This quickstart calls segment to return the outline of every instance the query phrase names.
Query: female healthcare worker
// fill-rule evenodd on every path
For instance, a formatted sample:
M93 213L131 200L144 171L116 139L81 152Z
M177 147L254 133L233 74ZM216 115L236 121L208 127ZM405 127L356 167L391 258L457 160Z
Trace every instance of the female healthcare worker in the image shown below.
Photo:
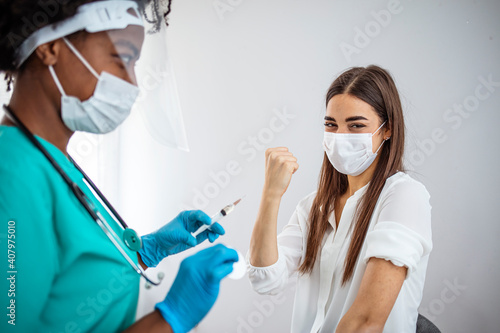
M190 234L203 224L210 224L210 218L201 211L182 212L172 221L154 233L139 238L123 221L105 199L96 188L91 191L93 185L67 154L66 147L75 130L106 134L116 128L128 115L138 92L135 80L134 65L140 53L145 34L142 15L147 4L135 1L109 1L1 0L0 5L0 69L14 78L14 91L0 126L0 212L2 267L0 332L154 332L188 332L205 316L216 300L221 280L232 271L232 264L238 260L236 251L220 245L205 249L183 261L176 278L164 301L157 304L153 312L134 324L140 275L147 276L143 269L156 266L163 258L199 244L208 238L212 242L225 231L219 224L195 237ZM112 214L122 224L123 228L111 217ZM41 23L40 17L48 19Z
M431 231L431 210L428 193L423 185L403 172L404 128L402 108L396 87L389 73L381 68L373 65L366 68L352 68L340 75L327 91L324 142L324 159L317 190L303 199L280 235L276 236L277 217L280 201L298 167L297 159L284 147L267 150L265 182L259 213L254 227L249 254L249 275L255 291L265 294L276 293L285 288L287 282L294 273L299 272L292 321L292 332L371 332L412 333L416 332L417 309L421 300L429 254L432 248Z

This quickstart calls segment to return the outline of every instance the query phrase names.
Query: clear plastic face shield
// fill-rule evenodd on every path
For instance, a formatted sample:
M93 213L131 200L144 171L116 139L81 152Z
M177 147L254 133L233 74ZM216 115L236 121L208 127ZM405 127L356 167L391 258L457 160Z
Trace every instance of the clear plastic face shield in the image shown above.
M188 143L172 65L169 59L166 40L166 25L162 17L162 21L157 32L151 33L147 33L154 30L153 25L145 20L146 37L144 43L141 56L135 67L136 71L137 82L140 90L133 112L139 112L149 134L158 142L163 145L173 148L185 151L189 151Z
M75 56L75 67L79 66L76 62L81 62L86 68L86 78L75 77L72 84L64 84L64 80L56 83L63 96L70 93L76 82L97 79L96 94L100 85L114 85L112 101L103 101L120 103L133 98L135 102L132 111L140 114L143 124L152 138L161 144L176 149L189 151L187 139L172 67L167 54L166 35L166 25L162 17L154 19L162 21L150 23L151 10L148 6L144 8L135 1L125 0L95 1L78 7L76 15L62 22L44 27L32 34L18 49L15 66L20 67L40 45L62 38ZM78 31L90 33L96 46L91 50L82 50L77 43L66 37ZM103 76L103 71L139 88L138 95L127 86ZM55 81L59 79L57 66L54 66Z

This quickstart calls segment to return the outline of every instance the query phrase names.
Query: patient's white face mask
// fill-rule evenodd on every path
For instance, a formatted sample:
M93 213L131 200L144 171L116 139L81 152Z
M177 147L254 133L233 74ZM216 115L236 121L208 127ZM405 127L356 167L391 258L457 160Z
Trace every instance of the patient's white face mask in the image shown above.
M374 161L385 140L381 143L376 152L373 152L372 143L372 136L379 131L386 122L385 122L373 133L339 133L325 132L323 143L324 149L333 167L340 173L353 176L357 176L364 172Z
M76 97L66 95L62 86L52 66L49 66L49 70L61 94L61 116L63 121L68 128L73 131L80 131L101 134L110 132L117 128L129 115L133 105L139 93L139 88L107 72L103 72L99 75L83 57L77 49L65 38L62 38L71 50L98 80L94 93L87 101L81 101Z

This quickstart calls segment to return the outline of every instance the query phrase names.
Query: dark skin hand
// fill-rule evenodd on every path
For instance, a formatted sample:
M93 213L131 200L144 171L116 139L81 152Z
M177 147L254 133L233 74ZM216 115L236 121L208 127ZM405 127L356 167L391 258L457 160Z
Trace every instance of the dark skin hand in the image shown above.
M15 86L9 106L32 133L51 143L67 155L67 146L73 132L64 125L61 116L61 95L47 67L52 65L67 95L76 97L83 101L91 98L98 80L83 64L61 39L39 46L20 71L15 74ZM142 27L130 26L125 29L90 34L86 33L80 33L68 39L98 73L105 71L131 83L136 85L136 80L133 69L144 39L144 31ZM159 312L155 310L135 323L126 330L127 333L142 332L158 333L163 332L172 332L170 325L165 321ZM1 120L0 124L10 126L15 124L5 115ZM140 265L145 269L147 268L138 255Z
M138 261L141 267L145 270L149 267L143 263L145 262L143 262L141 257L139 253L137 253Z
M164 332L173 333L173 332L169 324L164 320L159 311L155 310L155 311L139 320L133 325L123 332L125 333L144 332Z

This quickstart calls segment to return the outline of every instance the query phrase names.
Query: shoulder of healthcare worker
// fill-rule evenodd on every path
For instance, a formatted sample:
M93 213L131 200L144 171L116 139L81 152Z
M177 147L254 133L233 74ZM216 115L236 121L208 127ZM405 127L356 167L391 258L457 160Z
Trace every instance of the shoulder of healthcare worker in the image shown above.
M24 135L17 127L0 126L0 189L4 197L1 199L12 201L10 206L5 208L10 210L23 209L22 203L27 204L23 210L29 208L33 208L33 205L41 205L48 207L51 197L47 191L50 186L55 171L47 160L43 155ZM65 156L53 146L47 147L52 154L54 149L61 155ZM26 200L30 197L37 200L31 201ZM43 145L47 144L45 141L41 140Z
M316 195L315 191L301 200L297 206L289 221L284 227L278 237L278 258L277 262L269 266L263 267L256 267L250 264L249 254L246 256L248 275L253 288L257 292L261 294L270 294L272 295L280 293L286 286L290 277L296 273L303 257L304 253L304 241L308 227L307 222L310 209Z
M9 170L16 173L23 174L23 178L28 180L37 179L42 175L47 175L45 171L53 172L52 167L48 161L33 143L16 127L0 125L0 154L1 158L0 163L2 170ZM51 144L41 138L37 137L41 143L59 163L62 157L66 159L61 151Z
M431 213L430 196L424 185L403 172L399 172L388 178L379 199L366 240L366 252L363 257L365 262L374 257L390 260L395 265L408 267L406 279L416 270L422 258L429 255L432 249Z
M6 291L0 297L1 303L10 306L14 304L10 310L8 319L14 321L1 320L0 331L4 332L5 327L14 327L21 332L36 331L39 326L39 317L43 310L44 302L49 296L51 286L58 269L57 237L52 225L51 195L47 191L48 181L45 176L47 170L41 169L35 150L30 147L17 129L0 125L0 233L8 236L0 242L0 252L5 253L5 258L0 265L4 273L11 271L16 273L9 274L10 280L2 279L0 283L0 289Z

